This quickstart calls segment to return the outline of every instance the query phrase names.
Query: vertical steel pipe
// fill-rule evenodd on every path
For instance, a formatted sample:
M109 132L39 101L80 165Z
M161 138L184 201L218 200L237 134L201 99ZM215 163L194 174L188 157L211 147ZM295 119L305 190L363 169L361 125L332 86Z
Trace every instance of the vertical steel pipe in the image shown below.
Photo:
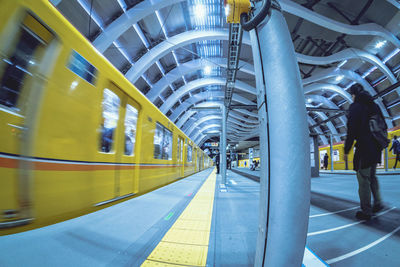
M310 196L310 150L308 125L307 121L304 94L297 62L290 34L285 20L281 12L272 8L269 20L265 19L257 28L258 34L258 41L256 33L251 33L253 50L255 45L260 50L258 55L253 52L255 65L260 61L256 58L261 56L262 77L256 76L258 88L260 80L264 80L266 91L262 97L258 97L259 110L264 111L264 116L259 116L260 122L260 136L261 160L260 215L255 266L301 266L305 248L308 223ZM263 105L267 107L266 111L262 109Z
M221 109L222 113L222 127L221 154L221 165L220 163L221 168L222 182L224 184L226 184L226 149L227 143L226 141L227 137L227 132L226 134L227 128L227 111L225 106L223 105Z

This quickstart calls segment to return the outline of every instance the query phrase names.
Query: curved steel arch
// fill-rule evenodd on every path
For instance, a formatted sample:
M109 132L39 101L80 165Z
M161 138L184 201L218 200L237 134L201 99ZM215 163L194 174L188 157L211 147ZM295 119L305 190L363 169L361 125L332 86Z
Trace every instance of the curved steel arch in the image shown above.
M207 92L203 92L198 94L192 95L192 97L183 102L178 108L174 110L170 116L171 121L175 121L183 112L187 112L188 108L192 105L197 104L195 103L205 99L209 96ZM221 98L221 101L208 101L207 104L203 103L195 106L198 107L223 106L223 102L222 100L224 97L223 92L218 92L220 95L213 94L213 98ZM251 116L254 118L258 118L258 115L248 111L247 110L237 109L236 112L242 113L246 115ZM236 94L233 94L232 100L241 103L241 101ZM250 120L252 119L247 119Z
M197 59L186 62L178 65L164 76L158 81L152 87L146 95L148 99L152 102L154 102L159 94L165 90L170 84L185 75L193 72L203 68L208 65L214 65L226 68L227 62L226 58L211 58L206 60L204 59ZM254 75L254 69L252 65L248 63L243 61L239 61L239 65L242 66L239 70L251 75Z
M318 65L323 65L330 64L336 62L350 59L359 58L367 61L378 68L382 73L386 75L392 84L396 83L397 81L394 75L386 65L377 57L367 52L357 49L352 48L348 48L336 53L329 56L323 57L317 57L300 54L297 54L297 58L299 62L307 64Z
M128 10L106 27L104 31L93 41L94 46L102 53L116 40L127 30L139 21L158 10L163 8L177 3L187 1L185 0L146 0L139 3L134 7Z
M335 92L350 103L353 103L351 95L347 92L341 87L336 85L325 83L314 83L304 87L304 93L307 94L317 91L325 90Z
M192 137L188 137L195 141L199 135L200 134L205 131L213 128L222 128L222 125L220 124L211 124L207 125L203 127Z
M194 30L181 33L171 37L166 41L161 42L161 43L154 47L148 52L144 55L132 66L130 68L126 74L126 78L132 82L135 82L153 63L173 50L198 41L209 40L229 40L229 29L219 29L217 30L212 30L202 31ZM244 32L242 42L249 45L251 44L248 32Z
M288 0L279 0L280 4L283 10L287 12L302 18L320 26L334 31L351 35L369 35L378 36L383 38L391 42L396 47L400 48L400 42L395 35L390 32L383 27L375 23L371 23L359 25L351 25L342 23L321 15L306 8L292 1Z
M189 131L185 132L187 136L191 136L191 135L196 128L197 130L197 126L198 127L203 123L208 121L217 120L222 120L222 115L208 115L210 116L203 117L197 121L196 121L192 124L191 125L187 130Z
M330 131L334 134L333 138L334 138L336 142L340 142L341 140L336 129L333 125L332 123L328 123L327 126ZM315 112L317 115L318 116L323 120L329 119L328 118L324 113L320 112Z
M330 68L317 72L309 78L303 79L303 86L310 83L319 81L330 77L339 76L343 76L353 81L361 84L372 96L376 94L376 92L373 88L369 83L369 82L353 71L344 69L336 68ZM385 118L387 124L389 128L394 127L392 120L387 118L390 117L386 108L382 101L381 97L377 98L377 103L381 110Z
M182 131L187 132L194 124L198 125L195 123L199 121L197 120L202 120L202 118L209 116L218 116L218 120L222 118L221 112L219 109L218 111L212 110L206 111L208 110L200 111L190 111L189 109L189 111L184 114L186 115L187 113L189 117L188 118L181 128Z
M229 114L228 120L232 120L232 121L236 120L238 123L242 123L239 121L246 121L247 124L256 126L259 124L257 120L250 119L243 116L239 114L234 111L231 111ZM184 115L178 120L176 124L179 128L183 129L187 128L186 129L190 126L185 126L186 124L192 116L192 115L196 113L201 113L199 112L187 110Z
M308 94L307 97L315 101L323 104L329 108L338 109L339 109L338 106L328 99L322 96L318 95ZM341 115L339 118L343 125L346 126L347 120L347 119L344 113L342 117Z
M165 113L183 96L187 93L191 91L195 90L199 88L211 85L226 85L226 79L220 78L201 78L203 79L198 79L188 83L180 88L171 95L163 104L160 108L161 112ZM253 87L241 81L237 80L235 84L235 88L245 92L255 94L256 89ZM239 101L244 104L252 105L255 103L243 97L236 95L236 99L240 99Z
M170 116L171 121L175 121L182 113L188 110L191 105L195 105L198 102L207 98L208 94L204 92L203 93L197 94L193 96L189 99L183 102L178 108L174 110ZM223 104L223 96L217 96L214 98L221 98L221 101L209 101L209 106L218 106L216 105L222 106ZM205 107L208 105L200 105L201 107ZM200 106L198 105L196 105L196 106Z
M320 135L317 135L320 137L321 141L323 144L327 144L328 142L325 136L324 136L322 131L320 127L318 126L319 127L315 127L316 132ZM307 116L309 123L309 124L314 125L317 123L309 116Z
M183 129L187 136L190 136L193 132L195 130L202 124L206 122L210 122L212 120L217 119L221 120L223 115L219 114L210 114L204 115L203 113L203 116L199 116L198 120L194 119L187 123L186 129ZM248 128L253 129L258 127L258 125L256 126L252 126L244 125L239 121L233 118L228 118L228 125L231 125L234 129L242 131L247 131L250 129ZM232 125L237 125L236 127Z
M240 112L236 112L236 110L232 110L229 114L229 117L232 117L239 120L246 121L246 123L250 124L254 124L259 125L258 118L257 116L256 119L248 118L243 117L240 113L239 115ZM253 114L255 115L254 112Z
M388 2L397 8L400 9L400 3L398 1L394 0L387 0Z

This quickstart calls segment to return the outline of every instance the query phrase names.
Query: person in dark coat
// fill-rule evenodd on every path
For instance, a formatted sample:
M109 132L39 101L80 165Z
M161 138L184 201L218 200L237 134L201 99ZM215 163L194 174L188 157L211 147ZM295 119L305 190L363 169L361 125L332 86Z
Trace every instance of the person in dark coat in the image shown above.
M393 140L392 145L389 151L393 150L393 152L396 156L396 158L395 163L393 168L396 169L397 163L400 159L400 143L397 139L397 137L395 134Z
M323 161L323 167L326 171L328 166L328 161L329 157L327 153L325 153Z
M369 126L369 116L377 114L384 118L378 106L373 101L372 97L363 88L360 84L354 84L349 90L354 102L350 106L347 120L347 134L344 149L344 153L345 161L347 161L347 156L350 151L354 141L356 141L355 147L356 149L353 161L354 169L357 173L357 178L359 186L359 194L361 211L356 212L357 219L370 219L373 212L377 212L383 209L378 180L376 176L376 167L378 162L380 164L382 148L372 135ZM374 206L371 208L371 191L374 201Z
M217 174L219 174L220 170L220 154L218 148L216 151L216 158L215 156L217 170Z

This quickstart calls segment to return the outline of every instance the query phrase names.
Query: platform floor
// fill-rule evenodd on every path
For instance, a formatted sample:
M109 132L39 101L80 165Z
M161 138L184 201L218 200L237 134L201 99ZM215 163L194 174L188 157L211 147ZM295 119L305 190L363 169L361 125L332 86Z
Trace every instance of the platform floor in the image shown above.
M259 183L231 171L227 172L227 186L220 186L220 176L211 175L213 170L209 169L181 180L152 192L99 211L64 222L23 233L0 237L0 266L140 266L146 262L146 266L189 266L181 262L189 259L173 253L180 250L181 243L190 243L191 260L198 261L190 266L253 266L257 233L259 188ZM321 174L319 178L312 178L312 195L307 246L331 266L400 266L400 211L396 207L400 207L400 176L394 175L380 177L383 198L390 207L368 222L355 220L354 215L358 207L357 185L356 178L348 175ZM203 234L194 233L195 229L206 232Z

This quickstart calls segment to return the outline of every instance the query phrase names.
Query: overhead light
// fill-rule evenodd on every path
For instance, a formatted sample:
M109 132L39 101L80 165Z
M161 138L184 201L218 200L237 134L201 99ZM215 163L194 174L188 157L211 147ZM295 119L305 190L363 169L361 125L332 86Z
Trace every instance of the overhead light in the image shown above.
M307 99L307 103L312 103L312 99L308 98Z
M226 5L225 8L225 13L226 17L228 17L230 9L229 10L229 5Z
M375 46L376 48L380 48L384 46L385 45L387 41L385 40L381 41L379 41Z
M335 80L337 81L335 82L339 82L345 77L342 75L338 76L337 76Z
M201 19L204 18L204 17L206 13L206 9L204 5L199 5L201 4L194 6L194 10L195 16Z
M211 67L210 66L206 66L204 69L205 76L206 75L210 75L211 73Z
M342 61L340 64L339 63L337 67L339 68L346 64L347 62L347 60Z

